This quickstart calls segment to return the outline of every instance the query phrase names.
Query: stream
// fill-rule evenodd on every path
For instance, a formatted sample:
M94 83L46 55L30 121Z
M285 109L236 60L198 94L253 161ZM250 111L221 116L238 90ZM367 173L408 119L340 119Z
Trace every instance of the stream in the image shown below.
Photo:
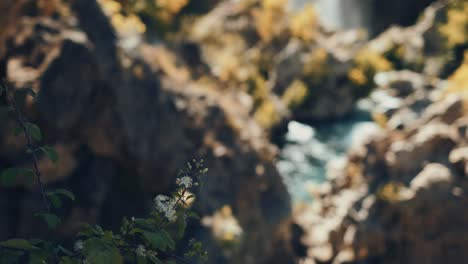
M333 162L344 161L347 152L353 144L357 144L368 137L368 135L376 131L379 127L372 121L370 110L373 106L370 99L364 99L357 103L355 109L346 117L342 119L314 125L308 125L293 121L288 124L288 131L284 137L285 143L281 150L279 158L276 164L278 169L283 176L284 181L292 198L293 202L311 202L312 198L308 190L311 185L326 182L326 168ZM369 17L368 0L295 0L290 2L293 9L300 9L307 4L312 4L316 9L322 24L331 29L367 28L368 24L367 17ZM385 101L388 97L383 97Z
M311 202L312 198L307 189L313 184L322 183L326 181L326 171L327 165L331 162L338 162L344 159L348 150L353 144L357 144L366 139L368 135L378 129L378 126L373 122L369 113L369 103L363 100L356 107L348 116L342 119L325 123L318 124L313 126L293 121L288 124L288 131L285 135L285 143L281 150L277 165L291 195L293 202Z

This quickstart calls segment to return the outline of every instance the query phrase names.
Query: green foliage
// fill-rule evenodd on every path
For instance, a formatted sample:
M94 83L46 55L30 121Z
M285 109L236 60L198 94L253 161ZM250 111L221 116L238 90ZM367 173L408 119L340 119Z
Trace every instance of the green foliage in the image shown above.
M30 134L32 138L38 141L42 140L42 133L40 129L36 124L28 122L25 123L26 132Z
M188 219L197 218L196 214L188 209L188 201L194 197L190 193L190 189L198 185L197 179L207 172L202 160L192 160L179 173L176 183L178 187L171 196L159 195L154 199L154 208L147 218L124 218L118 232L106 230L99 226L83 225L82 229L78 234L72 250L61 245L57 242L38 239L25 239L17 238L0 242L0 262L6 264L21 263L42 264L46 263L75 264L87 263L91 264L112 263L149 263L164 264L175 263L176 259L188 263L182 258L174 254L177 244L183 239ZM33 156L34 169L20 168L8 168L0 174L0 183L6 187L13 186L20 180L37 178L44 204L44 210L35 215L43 220L53 232L62 222L61 218L55 214L54 210L60 208L63 204L63 199L75 201L76 197L73 193L65 189L58 189L46 191L41 181L41 176L37 162L37 152L43 152L52 162L57 162L59 157L56 151L51 146L35 146L33 141L40 142L43 137L41 130L36 124L26 121L17 107L15 96L11 96L7 86L0 84L0 94L5 94L9 105L6 117L12 111L16 114L18 128L15 134L23 134L27 141L27 153ZM185 258L206 260L207 256L200 243L191 241L191 249L185 253ZM24 94L35 97L35 93L29 89L23 89Z
M41 214L37 214L37 216L41 217L46 223L50 229L54 229L61 223L61 219L57 216L55 214L47 213L39 213Z
M4 170L0 176L0 183L5 186L10 187L16 185L17 181L19 180L23 180L23 182L29 183L33 181L34 175L33 171L31 169L23 168L9 168L5 170Z
M40 148L49 159L54 162L54 163L58 161L59 158L57 152L52 147L48 146L43 146L45 147L40 147Z

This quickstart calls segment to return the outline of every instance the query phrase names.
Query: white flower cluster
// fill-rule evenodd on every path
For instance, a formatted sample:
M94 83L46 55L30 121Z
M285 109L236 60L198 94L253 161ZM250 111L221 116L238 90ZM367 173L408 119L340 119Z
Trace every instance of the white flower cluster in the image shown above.
M193 184L193 181L191 177L187 176L182 176L184 177L178 178L176 179L176 183L178 186L188 189L186 188L191 188Z
M137 255L142 257L146 257L147 251L145 247L143 247L145 246L140 244L137 248L135 252L136 252Z
M170 221L173 222L177 219L176 212L176 206L177 200L169 197L165 195L158 195L154 200L156 210L161 213L163 213L166 218Z
M144 245L142 245L140 244L135 251L138 256L143 257L155 257L157 254L158 256L157 252L151 250L147 250Z
M73 247L76 252L78 252L82 250L84 246L84 245L83 241L79 240L75 242L74 247Z

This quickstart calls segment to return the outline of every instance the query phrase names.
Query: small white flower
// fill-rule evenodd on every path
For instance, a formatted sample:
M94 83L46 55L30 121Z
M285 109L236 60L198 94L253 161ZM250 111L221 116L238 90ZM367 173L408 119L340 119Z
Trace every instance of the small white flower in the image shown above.
M78 252L82 250L84 246L84 245L83 241L79 240L75 242L74 247L73 247L76 252Z
M170 222L174 222L177 218L176 214L176 210L172 209L170 209L165 212L165 216Z
M155 204L155 208L158 212L163 213L166 218L170 221L172 222L176 220L177 219L175 207L176 207L177 200L164 195L158 195L154 200Z
M140 244L137 248L136 250L136 254L139 256L144 257L146 257L147 253L147 251L144 246Z
M148 250L146 251L146 255L152 257L156 257L158 254L156 251Z
M192 187L193 183L192 178L189 177L189 176L185 176L181 178L177 178L176 180L176 184L180 186L185 188L189 188Z
M170 202L170 197L163 195L159 195L154 199L156 210L160 212L164 212L168 210Z

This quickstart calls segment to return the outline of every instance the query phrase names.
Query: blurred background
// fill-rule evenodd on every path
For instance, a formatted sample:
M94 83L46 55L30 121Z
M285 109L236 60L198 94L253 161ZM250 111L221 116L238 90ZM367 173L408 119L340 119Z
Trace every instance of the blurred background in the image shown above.
M172 191L177 171L193 158L204 158L209 171L203 179L192 208L203 217L190 224L187 239L194 237L201 239L209 254L209 263L468 263L468 171L468 1L400 0L127 0L2 0L0 5L0 75L13 89L30 88L38 94L37 99L22 101L21 106L27 118L39 124L45 135L45 143L54 146L61 159L55 164L42 157L39 164L47 187L70 189L78 199L64 207L61 213L66 216L57 235L63 241L73 237L81 222L96 223L110 229L118 227L123 216L143 216L150 210L153 196ZM13 186L0 186L0 240L16 237L49 236L48 232L36 223L32 214L41 207L40 192L19 179ZM25 151L26 141L14 136L15 120L11 117L0 122L0 170L13 166L33 166ZM3 95L0 106L7 104Z

